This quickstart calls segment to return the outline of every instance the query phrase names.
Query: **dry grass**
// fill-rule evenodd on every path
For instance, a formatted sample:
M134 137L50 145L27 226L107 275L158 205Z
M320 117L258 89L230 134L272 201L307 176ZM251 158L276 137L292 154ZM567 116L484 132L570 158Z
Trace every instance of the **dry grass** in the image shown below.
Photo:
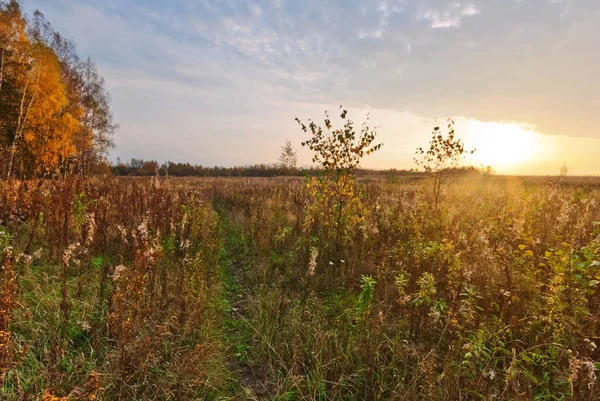
M432 210L428 178L359 177L342 213L327 187L307 187L302 179L123 179L9 182L0 184L2 271L0 372L4 372L1 399L159 400L208 399L265 399L298 400L359 399L427 400L558 399L598 400L600 280L600 195L596 178L522 178L473 175L456 182L441 201L439 212Z

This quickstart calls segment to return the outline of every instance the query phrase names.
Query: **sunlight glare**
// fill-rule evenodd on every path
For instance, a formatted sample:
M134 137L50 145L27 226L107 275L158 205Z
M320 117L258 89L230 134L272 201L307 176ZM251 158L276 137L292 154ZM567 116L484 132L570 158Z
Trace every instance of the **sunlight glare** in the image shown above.
M541 135L532 130L529 126L513 123L506 123L469 121L467 129L468 141L464 141L468 146L472 146L476 148L476 153L469 159L473 163L492 167L495 169L503 169L522 164L530 163L536 160L541 150Z

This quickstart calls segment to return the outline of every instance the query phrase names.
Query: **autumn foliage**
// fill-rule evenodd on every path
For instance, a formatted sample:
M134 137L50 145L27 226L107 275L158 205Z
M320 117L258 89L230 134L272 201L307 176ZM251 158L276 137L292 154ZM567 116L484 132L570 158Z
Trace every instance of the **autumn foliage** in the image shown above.
M8 178L16 176L24 178L60 176L74 173L86 176L95 165L103 161L111 142L112 135L116 127L112 120L109 104L109 98L104 88L104 83L91 59L81 60L78 56L73 42L64 38L56 32L40 12L36 11L31 19L25 19L17 1L11 0L6 2L0 2L0 166L3 177Z

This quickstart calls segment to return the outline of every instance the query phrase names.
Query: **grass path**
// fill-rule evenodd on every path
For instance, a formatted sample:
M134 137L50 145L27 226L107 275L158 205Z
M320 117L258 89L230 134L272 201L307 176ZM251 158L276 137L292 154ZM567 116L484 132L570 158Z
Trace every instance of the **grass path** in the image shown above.
M267 391L264 378L251 362L252 345L255 337L251 323L246 313L249 291L245 285L245 272L252 267L252 258L250 257L248 245L241 231L230 218L227 208L216 201L214 207L219 216L222 243L220 257L221 273L221 279L225 287L226 297L225 302L228 315L224 323L226 343L230 346L230 356L229 360L231 372L237 376L237 393L235 399L242 400L254 400L265 399Z

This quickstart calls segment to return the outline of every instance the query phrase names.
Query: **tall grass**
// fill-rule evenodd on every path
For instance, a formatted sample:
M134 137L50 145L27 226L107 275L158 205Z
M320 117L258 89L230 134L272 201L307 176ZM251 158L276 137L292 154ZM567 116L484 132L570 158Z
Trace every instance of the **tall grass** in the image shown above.
M529 184L520 180L480 176L456 185L436 212L426 182L406 184L371 182L359 186L357 201L346 210L343 236L339 238L333 230L339 215L328 210L323 198L311 195L312 180L305 185L285 183L261 184L224 193L241 231L258 252L246 276L251 295L249 317L258 332L255 337L254 364L269 367L273 398L437 400L460 399L599 399L598 380L599 303L600 256L598 191L581 187Z
M221 338L222 332L224 290L218 278L219 222L204 192L172 187L167 183L151 182L124 184L114 181L76 181L3 183L1 211L4 234L3 289L3 330L10 326L9 346L2 355L2 370L7 371L1 390L3 399L35 398L45 391L48 396L68 396L77 399L170 399L214 398L231 393L232 379L227 367L227 349ZM11 286L13 270L18 284L18 291ZM10 295L18 292L14 303Z
M600 322L600 194L594 185L475 175L454 185L435 210L427 180L358 180L342 210L335 195L327 196L325 184L297 179L93 180L0 182L1 297L0 302L0 398L10 400L32 399L173 400L201 399L362 400L481 400L546 399L599 400Z

